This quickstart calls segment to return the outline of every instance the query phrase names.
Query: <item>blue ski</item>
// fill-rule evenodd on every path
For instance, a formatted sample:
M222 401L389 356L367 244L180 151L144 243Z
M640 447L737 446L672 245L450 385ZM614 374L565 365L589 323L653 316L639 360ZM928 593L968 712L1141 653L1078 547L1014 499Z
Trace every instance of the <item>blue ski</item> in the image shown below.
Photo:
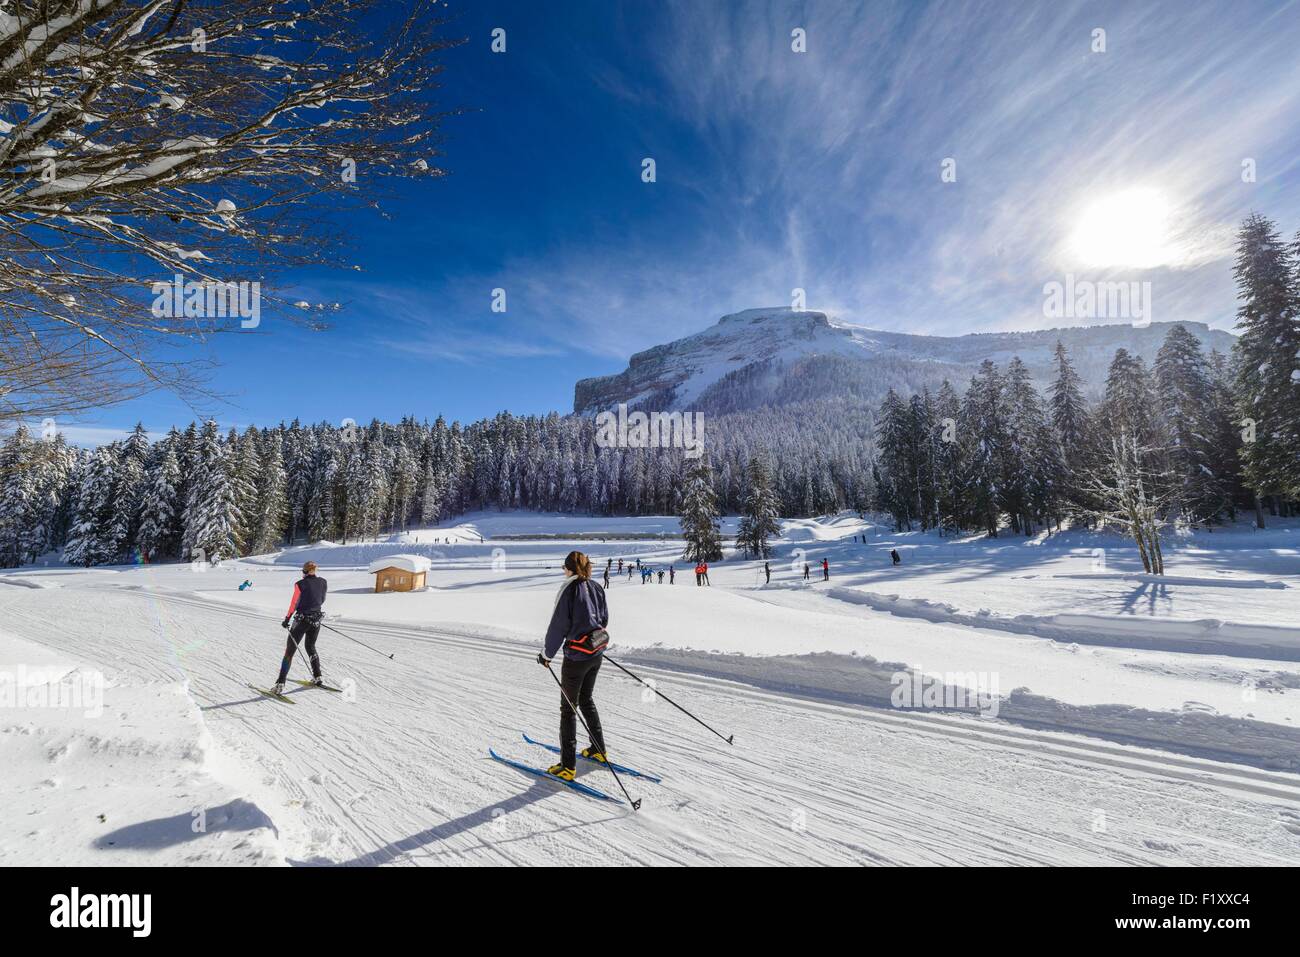
M501 756L489 748L489 753L493 759L530 774L565 786L597 799L622 804L622 801L585 784L575 781L566 781L547 772Z
M612 766L614 770L619 773L646 780L655 783L662 783L662 778L642 772L611 762L608 766ZM556 754L560 754L560 747L535 740L523 733L524 740L528 743L542 747ZM576 756L596 766L606 766L601 763L584 757L580 753Z

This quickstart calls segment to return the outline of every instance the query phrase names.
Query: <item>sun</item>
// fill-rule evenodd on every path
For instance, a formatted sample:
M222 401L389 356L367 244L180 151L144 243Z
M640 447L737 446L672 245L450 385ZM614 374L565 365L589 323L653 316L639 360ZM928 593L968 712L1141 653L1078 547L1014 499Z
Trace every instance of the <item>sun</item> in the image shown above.
M1146 269L1168 264L1177 258L1170 230L1171 205L1160 191L1152 188L1133 188L1108 194L1084 205L1078 213L1069 236L1068 247L1071 257L1086 266L1097 268L1124 267Z

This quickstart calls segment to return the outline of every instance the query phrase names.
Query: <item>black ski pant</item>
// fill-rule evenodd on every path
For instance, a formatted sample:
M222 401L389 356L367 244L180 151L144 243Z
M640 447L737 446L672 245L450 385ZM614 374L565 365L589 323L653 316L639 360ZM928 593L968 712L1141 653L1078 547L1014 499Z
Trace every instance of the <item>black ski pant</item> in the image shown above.
M320 621L310 621L300 616L296 616L289 631L289 636L278 679L278 684L286 681L298 642L302 642L310 661L313 677L321 677L320 661L315 647L320 628Z
M565 768L572 769L576 768L576 717L573 710L574 705L579 709L590 733L590 745L604 754L605 750L601 722L593 697L593 690L603 657L602 653L583 660L564 658L561 674L561 684L562 688L560 732L561 746L561 763Z

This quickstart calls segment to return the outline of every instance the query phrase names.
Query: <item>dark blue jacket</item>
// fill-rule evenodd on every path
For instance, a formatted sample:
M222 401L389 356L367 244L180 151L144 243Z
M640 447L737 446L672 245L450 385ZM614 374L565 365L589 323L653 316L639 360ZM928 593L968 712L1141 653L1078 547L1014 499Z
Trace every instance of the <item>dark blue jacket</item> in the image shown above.
M609 619L604 589L593 581L579 579L568 584L558 598L545 638L544 657L549 660L554 659L566 641L588 634L597 629L606 627ZM566 649L564 657L577 660L592 657L583 653Z
M305 615L315 614L321 612L327 591L327 580L314 575L304 575L295 585L290 605L286 614L286 619L296 612Z

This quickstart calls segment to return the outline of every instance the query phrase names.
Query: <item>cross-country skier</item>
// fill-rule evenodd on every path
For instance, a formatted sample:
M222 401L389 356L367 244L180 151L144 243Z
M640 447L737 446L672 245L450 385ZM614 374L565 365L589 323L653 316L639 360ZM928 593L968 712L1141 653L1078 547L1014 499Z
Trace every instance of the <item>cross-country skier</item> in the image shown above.
M282 623L283 628L289 629L289 635L278 678L272 690L275 694L282 695L292 660L299 642L303 642L310 661L313 684L322 684L320 661L315 649L323 614L322 609L327 591L327 581L316 575L317 567L316 562L308 561L303 565L303 577L295 585L290 605Z
M604 570L603 577L603 587L608 589L610 584L610 567L608 563Z
M810 577L810 567L809 563L805 562L803 570L803 578L806 582Z
M824 579L823 577L824 582L829 580L829 564L827 558L823 558L821 562Z
M698 562L697 563L694 570L695 572L696 582L697 586L703 586L703 568L702 563Z
M560 679L562 689L560 730L561 762L548 768L548 773L570 782L576 777L576 728L575 707L580 710L592 739L581 753L586 758L603 763L606 759L601 721L593 698L593 690L608 640L605 630L609 617L604 590L590 579L590 560L583 553L572 550L564 560L565 582L560 591L545 638L543 653L538 656L539 663L549 667L551 661L563 648L564 656Z
M659 584L663 583L664 574L664 570L662 568L657 571L657 580Z
M891 549L890 553L893 565L897 566L901 564L901 557L896 549Z
M771 576L770 566L769 562L765 561L764 564L765 584L770 584L770 574Z
M669 570L669 581L670 585L675 584L675 567L672 565L670 565Z

